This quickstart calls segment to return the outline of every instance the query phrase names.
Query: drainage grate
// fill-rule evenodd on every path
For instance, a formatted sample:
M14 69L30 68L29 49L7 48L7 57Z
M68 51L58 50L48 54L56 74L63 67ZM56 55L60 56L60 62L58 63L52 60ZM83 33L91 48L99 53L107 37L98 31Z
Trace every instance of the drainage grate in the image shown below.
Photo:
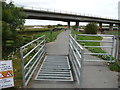
M41 80L56 81L73 81L73 79L70 66L69 61L67 56L46 56L46 57L37 75L35 79L36 80Z

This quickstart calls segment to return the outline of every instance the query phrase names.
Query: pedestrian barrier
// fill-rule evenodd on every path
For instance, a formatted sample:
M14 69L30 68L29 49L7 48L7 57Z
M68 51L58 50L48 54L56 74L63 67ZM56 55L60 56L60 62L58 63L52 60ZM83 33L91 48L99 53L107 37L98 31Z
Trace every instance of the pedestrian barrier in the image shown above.
M34 73L34 72L36 69L41 60L44 56L45 54L45 46L46 42L45 35L42 36L36 39L21 47L20 48L21 59L22 65L22 70L23 82L23 86L27 86L27 85L31 78Z
M58 81L73 81L72 73L69 61L69 59L73 68L74 74L75 72L76 79L80 88L82 87L82 71L84 55L84 50L80 44L70 35L69 36L69 55L67 56L45 56L48 57L44 59L39 71L37 75L35 80L41 80ZM45 47L46 41L45 36L42 36L38 38L25 45L21 47L20 48L21 59L22 65L22 70L23 82L24 88L28 84L38 65L40 64L40 62L45 55Z
M111 52L107 53L95 53L89 52L91 53L86 52L84 53L84 57L86 57L86 55L90 55L99 56L103 56L107 59L105 60L94 60L89 58L84 60L85 61L95 61L102 62L100 61L110 62L114 62L116 61L112 59L114 59L113 54L114 45L115 41L115 36L113 35L99 35L85 34L79 34L75 35L75 38L77 42L82 43L84 42L85 44L85 42L94 43L98 42L103 43L108 43L112 45L106 46L84 46L84 45L81 47L86 48L100 48L104 49L105 48L109 48ZM78 36L84 36L97 37L105 37L112 38L112 41L105 41L101 40L103 41L97 40L81 40L77 39L80 37Z
M69 39L70 37L69 42L69 57L74 70L77 81L81 89L82 85L82 75L83 67L82 69L83 65L83 61L84 57L83 58L84 53L84 49L82 47L72 36L73 35L69 35Z

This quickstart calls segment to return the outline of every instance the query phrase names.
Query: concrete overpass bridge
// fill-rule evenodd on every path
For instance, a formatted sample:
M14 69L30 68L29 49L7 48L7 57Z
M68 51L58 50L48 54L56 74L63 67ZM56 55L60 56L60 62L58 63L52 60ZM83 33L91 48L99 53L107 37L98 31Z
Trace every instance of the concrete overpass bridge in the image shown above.
M24 7L24 11L27 15L26 19L33 19L48 20L52 20L61 21L68 22L68 30L70 27L70 22L76 22L76 30L78 30L79 24L79 22L95 22L99 23L100 28L102 28L102 24L110 24L109 27L110 30L113 30L113 24L119 25L118 26L119 29L120 27L120 20L107 18L99 17L91 16L87 15L83 15L75 13L70 13L59 11L60 12L53 10L55 11L43 10L28 9L26 9Z

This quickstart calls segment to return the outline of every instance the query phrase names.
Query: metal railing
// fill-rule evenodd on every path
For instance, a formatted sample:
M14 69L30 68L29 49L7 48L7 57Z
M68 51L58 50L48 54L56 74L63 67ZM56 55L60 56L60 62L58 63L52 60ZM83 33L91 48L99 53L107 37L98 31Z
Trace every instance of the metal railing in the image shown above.
M98 60L90 59L90 58L86 60L86 59L83 61L97 61L102 62L100 61L110 62L114 62L116 61L112 59L116 59L114 57L114 53L113 52L115 51L112 51L116 48L114 48L115 40L115 36L113 35L99 35L85 34L78 34L74 36L76 37L74 38L78 41L76 42L85 43L87 42L92 43L97 43L95 42L103 43L108 43L112 45L106 46L84 46L84 45L81 47L86 48L102 48L104 51L104 48L110 49L108 50L111 52L107 53L109 52L103 53L98 53L100 52L95 53L89 52L88 51L84 53L84 58L85 56L86 55L96 55L100 57L98 58L105 56L104 60L102 59L103 60ZM77 39L80 37L78 36L89 36L102 37L111 37L112 39L112 41L111 41L103 40L105 41L101 40L103 41L97 40L81 40Z
M84 53L84 49L83 49L81 45L80 47L80 45L70 34L69 37L70 38L69 41L69 57L74 70L77 81L80 88L82 87L82 78L83 66L83 62L84 56L83 58Z
M46 40L45 35L42 36L32 41L21 47L20 48L21 59L22 65L22 71L23 81L23 85L24 87L27 86L28 83L32 76L38 65L39 64L40 64L41 59L44 57L45 53L45 48Z
M17 4L18 7L23 7L25 9L29 9L43 11L51 12L60 13L68 14L79 15L83 16L94 17L99 18L106 19L119 20L117 18L109 17L96 15L88 14L75 12L68 11L60 10L51 9L38 7L26 6Z

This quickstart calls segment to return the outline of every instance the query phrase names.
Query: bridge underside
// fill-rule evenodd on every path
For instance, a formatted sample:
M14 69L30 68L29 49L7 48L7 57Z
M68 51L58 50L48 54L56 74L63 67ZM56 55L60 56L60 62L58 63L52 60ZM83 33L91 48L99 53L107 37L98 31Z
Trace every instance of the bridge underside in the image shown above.
M65 21L70 21L77 22L75 21L84 22L96 22L100 23L113 24L120 24L120 20L108 19L107 18L95 17L82 15L72 14L64 13L52 12L48 11L36 10L24 9L24 13L25 12L27 16L26 19L34 19L49 20L63 21L67 22Z
M66 19L52 17L45 17L33 16L29 16L25 19L32 19L45 20L57 21L70 22L68 21L73 22L78 22L76 21L81 22L97 22L95 21L83 20L82 19L80 20L68 19L64 18Z

